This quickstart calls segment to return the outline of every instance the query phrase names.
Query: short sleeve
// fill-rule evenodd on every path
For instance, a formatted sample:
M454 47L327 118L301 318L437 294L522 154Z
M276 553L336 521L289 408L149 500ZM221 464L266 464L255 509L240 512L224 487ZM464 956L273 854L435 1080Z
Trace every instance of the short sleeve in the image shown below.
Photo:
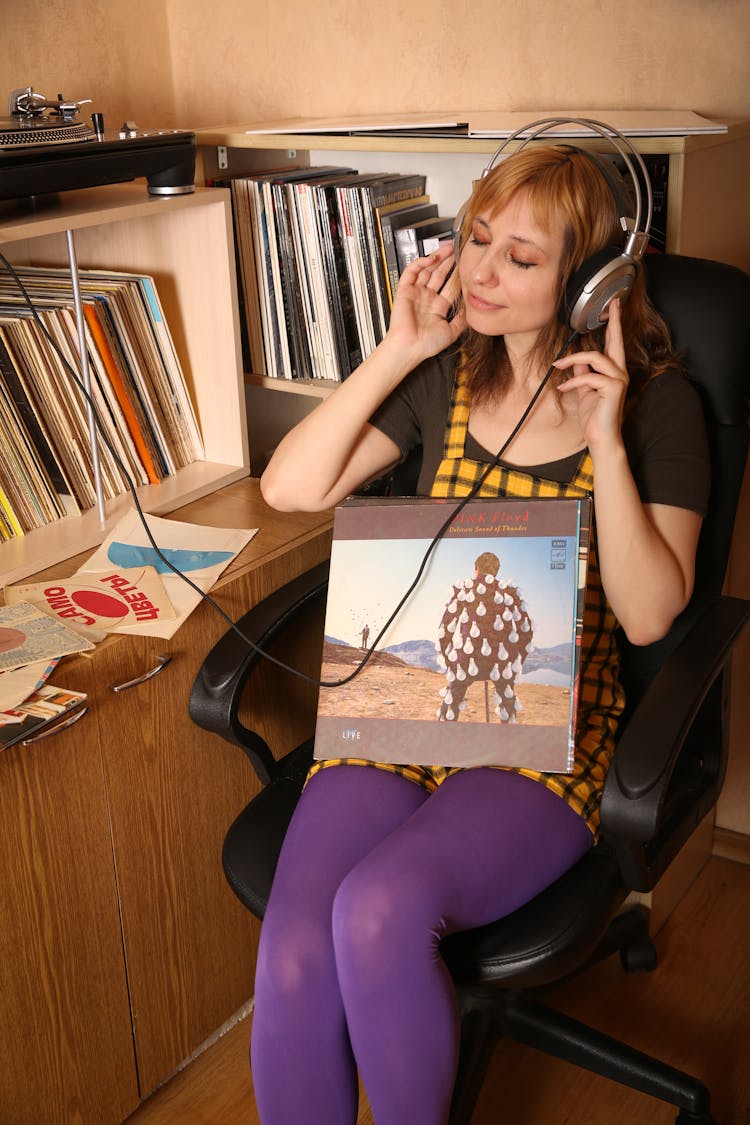
M381 405L370 419L371 424L392 439L402 452L402 461L415 446L422 446L422 464L417 491L421 494L428 494L438 465L442 459L445 429L451 400L456 353L443 353L416 367Z
M707 512L710 487L710 461L704 413L698 392L685 376L676 371L668 371L650 381L623 425L623 435L632 472L642 501L689 509L705 516Z

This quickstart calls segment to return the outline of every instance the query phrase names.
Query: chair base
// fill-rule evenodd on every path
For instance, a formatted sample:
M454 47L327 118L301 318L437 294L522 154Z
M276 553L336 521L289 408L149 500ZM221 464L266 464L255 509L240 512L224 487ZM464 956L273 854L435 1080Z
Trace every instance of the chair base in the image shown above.
M715 1125L710 1112L710 1096L707 1088L700 1080L547 1006L525 992L513 990L489 990L485 987L460 986L458 992L461 1015L461 1044L457 1079L451 1107L450 1125L469 1125L496 1041L500 1038L507 1038L531 1047L674 1105L679 1111L677 1125ZM642 907L634 907L617 916L588 965L618 950L624 968L630 972L637 968L652 969L655 965L655 951L648 933L648 914Z

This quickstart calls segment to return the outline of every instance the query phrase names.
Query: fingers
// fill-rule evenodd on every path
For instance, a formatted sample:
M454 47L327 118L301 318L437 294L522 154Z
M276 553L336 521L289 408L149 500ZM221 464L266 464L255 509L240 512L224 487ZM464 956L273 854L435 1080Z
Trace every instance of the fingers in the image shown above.
M593 351L578 352L555 361L554 365L558 370L565 371L573 368L574 375L581 375L587 371L591 371L612 377L622 377L626 374L623 369L614 362L612 358L600 352L592 350Z
M622 330L621 304L619 299L614 299L609 306L609 314L605 336L605 352L620 369L624 370L626 366L625 348Z
M440 350L454 343L466 326L466 318L462 311L455 314L453 306L460 291L452 240L440 244L434 252L411 262L402 272L395 292L388 331L391 338L406 335L411 343L417 342L429 349L425 354L434 355Z
M615 392L619 395L625 395L628 382L627 371L616 363L612 357L596 351L586 351L563 357L554 364L558 370L569 372L570 377L557 388L563 394L577 390L581 391L585 389L606 394Z
M448 240L428 256L419 258L410 263L402 273L402 277L407 277L412 283L427 286L438 291L441 289L452 270L454 265L454 259L452 242Z
M624 381L617 380L609 376L588 369L575 375L560 385L557 389L560 393L565 394L575 391L589 390L606 393L624 386Z

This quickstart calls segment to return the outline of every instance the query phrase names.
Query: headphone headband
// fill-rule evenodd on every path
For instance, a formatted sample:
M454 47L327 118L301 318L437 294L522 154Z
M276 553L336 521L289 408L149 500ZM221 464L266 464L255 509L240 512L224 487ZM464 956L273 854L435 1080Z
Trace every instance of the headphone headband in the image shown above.
M613 126L595 119L575 117L549 117L530 122L516 130L503 140L482 172L482 179L489 173L508 145L514 140L523 138L515 151L520 151L531 141L561 125L570 124L580 125L611 143L623 160L633 183L636 209L632 230L627 229L625 217L622 217L626 232L625 254L636 262L640 260L647 246L653 211L653 195L650 179L642 156L628 138ZM646 221L641 229L641 221L643 214L643 197L638 177L631 156L637 161L646 194Z

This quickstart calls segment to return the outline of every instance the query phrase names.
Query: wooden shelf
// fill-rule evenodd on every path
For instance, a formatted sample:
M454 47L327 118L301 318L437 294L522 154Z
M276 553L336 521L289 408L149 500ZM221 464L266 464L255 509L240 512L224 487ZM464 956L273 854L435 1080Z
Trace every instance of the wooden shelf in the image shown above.
M249 474L249 458L229 192L201 187L192 194L169 197L149 197L144 182L63 193L36 207L23 200L0 208L0 246L14 264L68 266L66 231L73 230L79 267L122 270L153 275L189 389L203 438L205 458L161 482L138 490L145 511L164 513ZM0 568L5 582L16 581L87 548L94 548L131 502L127 492L108 505L106 527L102 528L95 510L56 522L0 546Z
M164 212L204 207L206 203L206 189L198 188L195 192L172 196L153 196L148 194L145 183L129 183L111 186L70 191L45 197L38 197L0 202L0 242L6 243L58 233L66 229L77 230L130 219L161 218Z
M106 504L104 527L100 524L97 510L92 508L80 515L70 516L2 544L0 548L0 564L3 585L10 585L86 550L93 550L111 531L118 521L133 504L131 494L123 493ZM146 513L164 515L180 506L201 498L248 475L248 469L204 461L192 463L157 485L149 485L138 489L139 502Z
M232 896L221 870L221 848L226 829L260 786L244 754L190 721L188 706L192 685L205 655L227 630L224 620L205 602L197 606L171 639L126 634L109 637L90 653L65 659L54 672L55 685L87 692L89 711L80 723L40 743L10 747L0 755L0 949L0 991L10 1032L0 1041L0 1120L18 1125L69 1125L71 1120L117 1125L227 1023L250 999L259 926ZM332 513L276 513L263 502L257 480L245 479L177 509L173 518L190 524L259 529L218 580L211 594L233 621L274 590L329 557ZM265 673L257 702L242 705L246 722L263 725L269 698L283 700L279 722L265 728L272 743L284 751L300 741L315 715L315 694L309 683L291 683L271 668ZM293 664L312 676L320 669L320 647L313 630L310 643L296 637ZM83 553L60 566L67 576L85 560ZM133 682L126 691L113 692L108 685ZM160 674L142 678L157 666Z
M315 398L326 398L339 384L337 380L317 379L312 380L277 378L250 373L246 373L244 377L246 385L259 387L276 392L307 396Z
M236 149L271 150L317 150L352 152L460 153L492 154L502 141L495 138L453 135L433 136L400 135L372 132L358 134L313 132L285 133L248 133L242 124L233 123L196 130L198 146L221 146ZM728 133L682 135L640 136L631 138L642 153L682 153L726 144L728 140L738 140L750 135L750 121L728 121ZM611 150L605 141L593 138L575 138L575 143ZM538 143L549 143L548 137ZM534 112L529 113L530 120L534 118Z

